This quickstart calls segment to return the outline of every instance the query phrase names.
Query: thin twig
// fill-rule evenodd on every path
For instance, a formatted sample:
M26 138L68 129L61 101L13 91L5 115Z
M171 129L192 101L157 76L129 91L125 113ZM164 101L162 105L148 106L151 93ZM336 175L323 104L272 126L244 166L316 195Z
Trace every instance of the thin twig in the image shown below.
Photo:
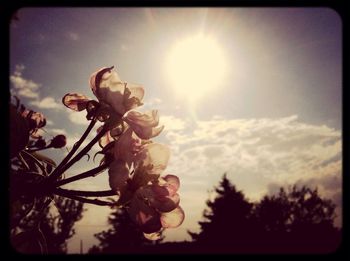
M115 203L101 200L95 199L89 199L82 197L72 195L68 195L64 193L61 194L61 191L57 191L57 189L54 193L60 196L61 196L75 200L85 203L93 204L103 206L111 206L115 205Z
M107 168L109 164L107 163L105 164L103 164L95 168L77 175L72 177L55 182L54 186L58 187L72 182L78 180L93 176L95 176L102 171Z
M83 142L86 138L94 126L96 122L96 118L93 118L90 123L89 125L79 140L79 141L74 144L72 149L71 150L68 154L62 161L55 169L48 179L48 182L51 182L56 179L63 174L66 169L64 169L64 167L78 149Z
M101 137L107 132L108 128L104 125L102 130L87 144L85 148L84 148L75 156L67 163L63 166L62 167L58 173L57 176L59 176L61 175L74 164L80 160L92 147L96 142L98 142ZM52 176L51 174L50 178Z
M59 188L57 188L56 187L55 192L57 191L61 195L75 196L94 197L100 197L113 196L118 194L112 190L96 191L89 191L71 190Z

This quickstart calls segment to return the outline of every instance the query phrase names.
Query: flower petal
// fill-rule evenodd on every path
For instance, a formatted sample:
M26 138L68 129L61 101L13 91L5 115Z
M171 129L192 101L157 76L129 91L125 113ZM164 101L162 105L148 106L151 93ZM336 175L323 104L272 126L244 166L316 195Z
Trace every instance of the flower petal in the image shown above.
M158 112L157 110L147 111L146 113L142 113L134 110L131 110L126 113L123 118L131 127L135 126L135 125L143 127L154 127L158 125L159 121L159 117Z
M169 174L162 178L166 181L166 185L169 191L169 194L172 195L177 192L180 186L180 181L178 177L174 175Z
M178 207L173 210L173 211L161 214L161 221L162 227L167 228L175 228L181 225L184 219L185 215L183 210L179 205Z
M107 68L109 67L105 67L91 75L90 80L90 85L93 92L100 102L106 103L112 107L116 113L123 115L126 111L123 104L125 85L121 80L117 72L113 71L113 67Z
M159 232L156 232L152 233L143 233L144 237L149 240L156 241L154 240L159 240L161 237L161 233Z
M154 137L159 135L160 133L164 128L164 126L155 127L157 126L159 122L159 118L158 111L156 110L149 111L145 113L141 113L137 111L133 110L130 110L132 111L128 111L123 117L123 121L124 119L141 139L150 139Z
M153 174L158 175L163 171L164 171L168 163L170 156L170 150L166 145L157 143L151 143L145 145L143 150L138 154L137 153L136 159L139 163L138 164L147 168L148 175L149 174Z
M62 103L67 107L75 111L81 111L85 109L86 109L87 104L90 99L86 96L82 94L76 93L67 93L62 99Z
M161 228L160 218L160 214L153 208L147 205L143 199L144 198L140 198L135 195L130 204L130 206L128 210L129 215L131 218L136 224L140 226L141 230L145 233L151 233L158 232Z
M115 143L114 148L114 158L116 159L120 159L126 161L129 165L129 167L134 160L134 155L142 148L140 139L133 133L132 129L128 128L119 138Z
M126 83L126 86L124 94L124 99L123 103L126 110L127 111L128 111L142 105L142 102L141 102L144 96L144 89L142 86L130 83Z
M113 65L112 67L103 67L97 71L93 73L90 77L89 84L90 82L90 86L93 92L96 97L98 96L98 90L101 80L106 72L111 72L112 68L113 70Z
M119 160L115 160L110 164L108 172L109 176L109 184L112 190L116 192L118 192L124 187L127 185L127 181L129 177L129 169L124 161Z
M179 206L180 201L180 197L177 193L172 196L161 197L157 197L151 202L152 206L156 208L159 212L168 212L172 211Z

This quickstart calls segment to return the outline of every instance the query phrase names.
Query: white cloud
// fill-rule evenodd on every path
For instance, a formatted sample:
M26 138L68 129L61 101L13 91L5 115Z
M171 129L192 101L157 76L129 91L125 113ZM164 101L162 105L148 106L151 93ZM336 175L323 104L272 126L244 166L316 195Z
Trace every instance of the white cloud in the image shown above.
M73 111L69 109L65 110L68 112L68 117L71 122L75 124L82 125L86 125L86 127L89 123L89 122L86 118L86 112L85 110L80 112Z
M169 116L165 120L171 127L162 133L173 152L166 172L180 176L181 182L180 195L186 199L195 189L204 191L212 189L218 183L224 172L228 172L228 178L251 200L257 200L270 191L272 186L285 186L295 184L306 184L318 186L320 193L325 197L339 201L341 191L342 155L342 136L340 131L323 125L314 125L301 122L296 115L290 117L271 119L267 118L257 119L243 119L225 120L219 116L207 121L199 121L194 124L189 121ZM187 223L188 227L195 226L198 220L193 220L191 224ZM171 128L172 122L178 122L177 127ZM194 189L193 181L199 182ZM206 198L199 199L204 202Z
M39 99L34 101L30 102L30 104L42 109L63 109L63 104L62 104L58 102L52 97L46 97L40 100Z
M54 128L49 128L51 129L47 129L47 132L53 135L64 134L62 135L67 135L67 134L66 130L62 129Z
M75 41L79 40L79 35L77 33L73 32L68 32L68 34L67 35L70 40Z
M19 96L29 98L37 98L39 97L38 90L41 85L29 79L27 79L23 78L22 74L23 70L24 72L25 66L21 64L20 65L16 65L15 72L11 75L10 76L10 80L14 88L14 93Z
M185 121L181 120L183 119L176 118L173 116L160 115L160 125L164 125L165 126L165 130L170 131L179 131L184 129L185 127Z
M148 109L148 108L155 109L152 107L155 107L156 105L156 107L163 103L163 101L159 98L152 98L152 99L144 101L143 104L144 102L143 108Z

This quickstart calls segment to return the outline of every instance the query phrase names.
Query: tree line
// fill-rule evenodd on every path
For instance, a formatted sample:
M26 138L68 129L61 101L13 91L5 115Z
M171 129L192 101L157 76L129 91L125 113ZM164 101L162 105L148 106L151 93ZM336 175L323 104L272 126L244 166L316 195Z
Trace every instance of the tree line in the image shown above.
M128 221L126 209L115 209L111 214L108 221L111 226L108 230L98 233L94 236L99 240L99 244L94 246L89 250L89 254L118 253L231 253L329 253L335 251L340 246L342 230L334 226L335 212L336 205L330 200L322 198L319 194L317 189L311 189L305 186L298 187L294 186L287 189L281 187L277 194L264 196L259 202L253 203L246 198L242 191L237 190L225 174L215 189L215 199L206 201L207 206L203 213L203 217L199 224L200 228L199 232L188 231L192 241L176 242L161 242L163 238L155 242L146 241L137 227Z

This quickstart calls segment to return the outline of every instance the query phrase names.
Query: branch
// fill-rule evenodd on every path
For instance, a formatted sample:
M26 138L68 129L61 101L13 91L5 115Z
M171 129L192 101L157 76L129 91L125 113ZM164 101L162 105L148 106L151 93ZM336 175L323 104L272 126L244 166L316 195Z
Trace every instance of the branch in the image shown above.
M96 199L89 199L82 197L72 195L68 195L64 193L61 193L61 191L56 190L54 193L60 196L62 196L68 198L85 203L93 204L103 206L114 206L115 204L116 203L105 201L104 201Z
M61 195L71 196L75 196L94 197L100 197L113 196L118 194L112 190L96 191L89 191L71 190L59 188L56 188L54 193L58 192Z
M92 140L87 144L85 148L84 148L72 159L57 172L56 176L58 177L61 175L74 164L80 160L92 147L96 142L98 142L101 137L106 133L108 129L106 125L104 125L102 130L95 136L93 140ZM50 178L52 175L48 178L50 179ZM53 178L55 178L54 176Z
M47 181L50 182L51 180L51 182L61 176L67 168L64 168L67 163L78 149L83 142L86 138L94 126L96 122L96 118L93 118L89 125L83 134L79 141L74 144L72 149L69 153L55 169L51 175L49 177Z
M103 164L95 168L77 175L72 177L55 182L54 186L58 187L72 182L78 180L93 176L95 176L106 168L107 168L109 164Z

